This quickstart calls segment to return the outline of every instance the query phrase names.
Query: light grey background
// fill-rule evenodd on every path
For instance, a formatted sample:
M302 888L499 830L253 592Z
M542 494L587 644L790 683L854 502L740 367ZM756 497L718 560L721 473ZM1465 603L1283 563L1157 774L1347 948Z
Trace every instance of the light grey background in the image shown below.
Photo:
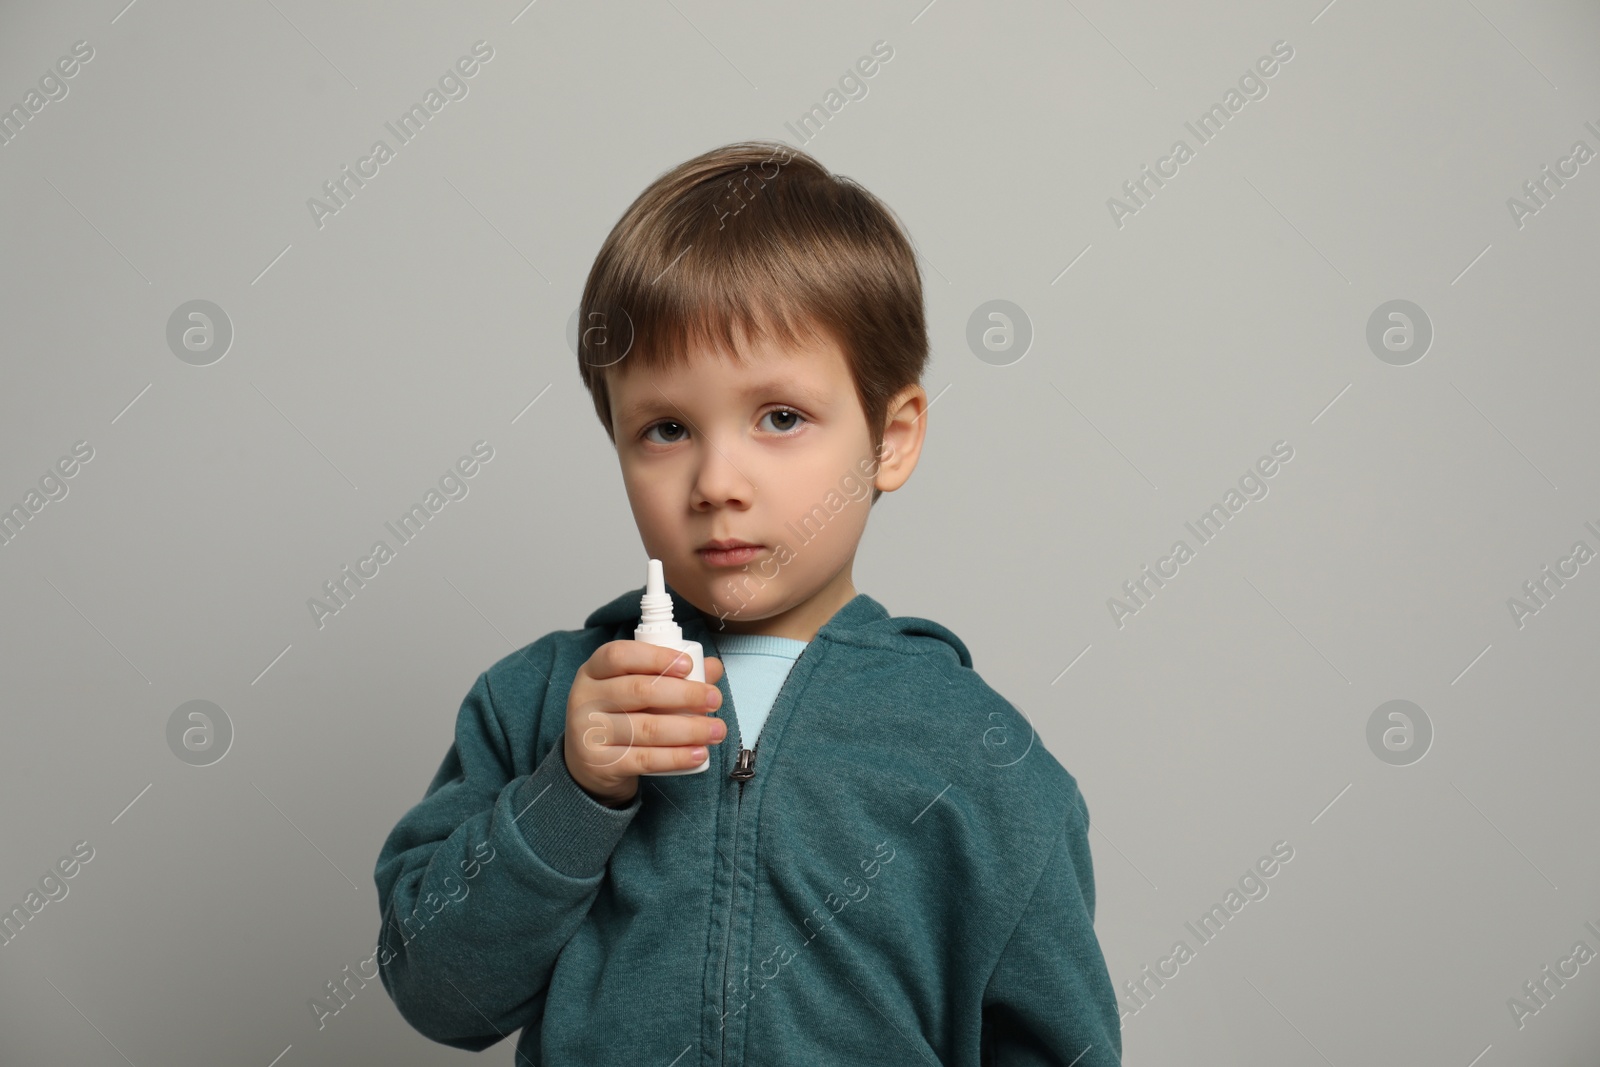
M0 7L0 103L9 108L79 39L95 56L0 154L0 504L9 509L80 439L95 456L0 554L0 905L9 910L80 839L96 856L0 955L0 1060L7 1064L510 1063L510 1041L474 1060L411 1032L374 980L319 1031L309 1000L371 953L380 923L371 871L384 837L437 770L465 691L490 662L642 582L644 558L615 463L563 337L595 250L619 214L650 179L689 156L738 138L783 138L864 183L897 211L922 256L931 339L929 438L915 478L874 509L855 582L892 611L946 623L1080 783L1092 813L1099 938L1123 1003L1128 1064L1592 1064L1600 1050L1600 962L1591 962L1520 1029L1506 1002L1600 927L1594 697L1600 565L1590 563L1520 628L1507 601L1581 540L1600 549L1594 304L1600 161L1590 162L1519 228L1506 202L1580 140L1600 151L1600 11L1592 4L1489 0L1009 3L729 3L211 4L113 1ZM481 438L496 451L469 487L320 631L305 605ZM495 57L320 230L306 205L481 38ZM1159 156L1280 39L1295 57L1120 229L1106 203ZM1107 605L1281 439L1294 458L1122 628ZM168 717L194 698L222 706L236 733L225 759L196 769L167 748ZM167 318L190 299L215 301L236 330L225 358L196 368L167 348ZM1392 298L1418 303L1436 334L1422 360L1393 367L1367 346L1367 318ZM995 367L967 347L968 317L994 298L1022 307L1035 334L1025 358ZM1424 759L1394 767L1368 747L1367 720L1390 699L1415 701L1435 731ZM1278 840L1295 855L1208 945L1187 931ZM895 54L809 143L787 129L881 39ZM1140 1006L1124 989L1183 939L1195 956Z

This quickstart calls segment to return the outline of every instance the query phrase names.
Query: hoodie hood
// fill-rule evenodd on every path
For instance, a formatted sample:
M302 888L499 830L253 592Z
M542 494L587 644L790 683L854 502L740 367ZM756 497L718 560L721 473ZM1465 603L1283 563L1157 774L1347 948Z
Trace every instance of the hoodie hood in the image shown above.
M922 654L947 649L963 667L972 668L972 659L965 643L949 629L928 619L906 616L890 616L882 604L860 591L820 628L814 640ZM643 585L620 595L588 615L584 627L603 627L618 632L612 639L628 638L640 623ZM716 634L722 632L720 619L704 614L668 584L666 589L672 599L674 619L683 630L684 639L701 642L709 655L717 655Z

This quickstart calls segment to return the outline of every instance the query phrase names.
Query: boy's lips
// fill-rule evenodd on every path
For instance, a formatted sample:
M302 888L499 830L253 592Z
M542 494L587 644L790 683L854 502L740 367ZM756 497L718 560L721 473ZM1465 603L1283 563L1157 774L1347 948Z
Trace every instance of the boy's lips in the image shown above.
M704 562L713 566L739 566L760 555L765 550L764 546L738 539L712 539L695 552Z
M713 538L704 543L700 548L723 550L744 547L761 547L756 543L737 538L717 539Z

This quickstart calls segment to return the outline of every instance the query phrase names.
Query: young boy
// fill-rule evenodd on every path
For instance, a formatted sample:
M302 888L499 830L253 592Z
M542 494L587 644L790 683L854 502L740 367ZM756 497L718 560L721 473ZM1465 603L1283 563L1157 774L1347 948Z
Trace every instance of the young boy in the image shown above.
M579 630L553 631L479 674L456 716L455 740L425 795L391 831L377 861L382 981L404 1018L426 1037L456 1048L481 1051L519 1029L518 1064L573 1065L1069 1064L1096 1067L1121 1063L1118 1005L1096 936L1087 808L1072 777L1045 748L1024 717L979 677L960 638L931 620L894 616L852 584L852 563L873 502L909 479L923 446L928 396L919 383L929 350L914 252L891 213L866 190L780 143L741 143L710 151L662 175L628 209L599 250L582 297L580 373L613 444L647 556L662 561L676 621L706 649L706 682L687 680L687 657L631 638L641 616L638 587L594 611Z

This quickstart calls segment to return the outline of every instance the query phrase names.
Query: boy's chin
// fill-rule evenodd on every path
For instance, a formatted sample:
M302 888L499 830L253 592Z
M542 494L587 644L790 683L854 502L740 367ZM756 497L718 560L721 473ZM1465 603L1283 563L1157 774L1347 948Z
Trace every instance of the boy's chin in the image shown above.
M681 594L705 616L708 626L714 630L729 630L737 628L741 624L755 623L777 613L775 608L768 602L770 598L761 596L755 598L717 597L714 593L698 591L688 592L679 590Z

